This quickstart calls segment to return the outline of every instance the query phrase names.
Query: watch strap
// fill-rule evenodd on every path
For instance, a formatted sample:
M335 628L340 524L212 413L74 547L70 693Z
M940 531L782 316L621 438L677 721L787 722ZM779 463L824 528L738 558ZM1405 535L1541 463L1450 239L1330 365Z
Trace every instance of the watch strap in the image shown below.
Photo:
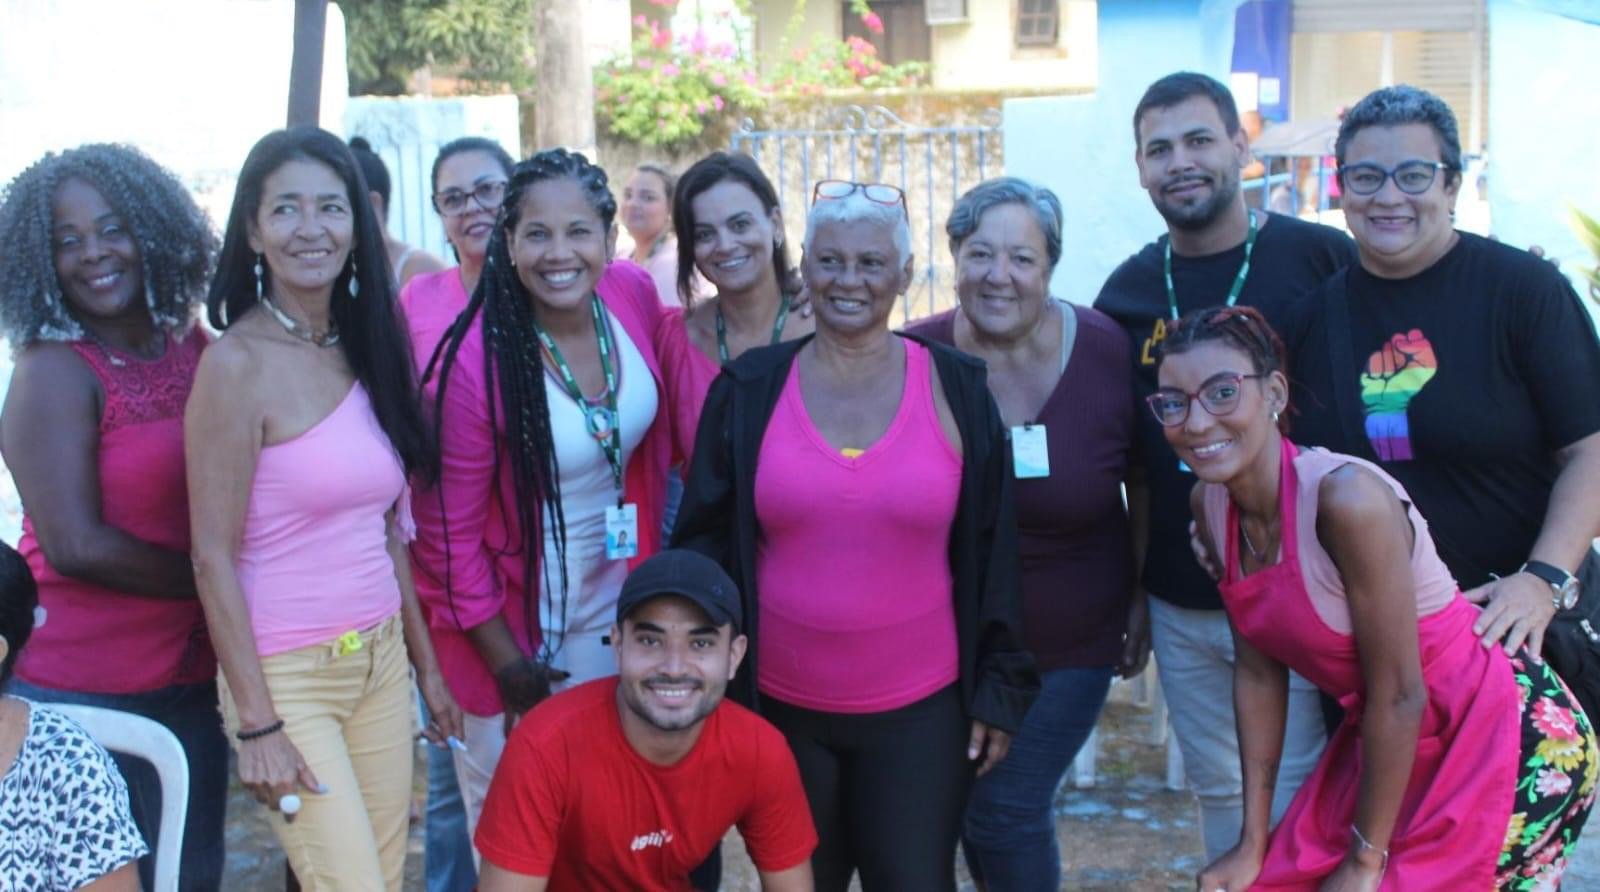
M1553 587L1560 589L1565 587L1576 577L1560 568L1546 562L1534 560L1528 560L1519 571L1529 573L1547 582Z

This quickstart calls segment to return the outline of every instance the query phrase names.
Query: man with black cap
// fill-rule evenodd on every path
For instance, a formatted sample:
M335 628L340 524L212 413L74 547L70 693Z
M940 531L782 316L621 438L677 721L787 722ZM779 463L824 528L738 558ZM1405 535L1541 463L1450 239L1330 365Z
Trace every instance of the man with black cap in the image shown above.
M622 586L611 636L620 675L591 681L544 701L516 726L493 778L475 840L484 860L479 889L489 892L608 889L689 890L689 872L706 860L730 827L738 826L766 891L812 890L810 856L818 841L795 763L783 736L766 721L723 696L747 648L738 590L718 564L691 551L668 549L639 564Z

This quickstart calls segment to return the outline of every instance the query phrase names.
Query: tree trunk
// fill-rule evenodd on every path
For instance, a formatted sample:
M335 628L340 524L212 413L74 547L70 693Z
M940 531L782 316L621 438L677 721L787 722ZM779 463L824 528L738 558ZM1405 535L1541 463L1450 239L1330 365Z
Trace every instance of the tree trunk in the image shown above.
M564 0L535 0L537 18L536 61L535 149L562 147L582 151L593 160L596 148L593 78L584 35L585 4Z
M288 102L287 126L308 125L320 125L320 102L326 21L327 0L295 0L293 43Z

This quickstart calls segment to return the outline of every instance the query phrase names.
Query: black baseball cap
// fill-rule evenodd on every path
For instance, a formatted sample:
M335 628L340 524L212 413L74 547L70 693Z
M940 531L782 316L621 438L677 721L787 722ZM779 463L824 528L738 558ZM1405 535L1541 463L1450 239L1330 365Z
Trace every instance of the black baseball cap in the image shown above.
M673 595L688 599L702 609L716 626L732 624L734 634L738 635L743 624L741 601L737 587L720 565L700 553L685 549L673 549L660 552L644 561L629 574L618 597L616 622L620 626L628 613L644 602L658 596Z

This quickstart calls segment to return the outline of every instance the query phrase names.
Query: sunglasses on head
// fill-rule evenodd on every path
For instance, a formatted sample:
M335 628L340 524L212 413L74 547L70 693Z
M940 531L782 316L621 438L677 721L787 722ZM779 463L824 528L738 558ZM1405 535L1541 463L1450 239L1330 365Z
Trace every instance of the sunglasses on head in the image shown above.
M826 200L844 199L859 191L869 201L888 206L897 206L910 217L904 192L896 186L880 183L863 183L833 179L817 181L813 194L813 204Z

